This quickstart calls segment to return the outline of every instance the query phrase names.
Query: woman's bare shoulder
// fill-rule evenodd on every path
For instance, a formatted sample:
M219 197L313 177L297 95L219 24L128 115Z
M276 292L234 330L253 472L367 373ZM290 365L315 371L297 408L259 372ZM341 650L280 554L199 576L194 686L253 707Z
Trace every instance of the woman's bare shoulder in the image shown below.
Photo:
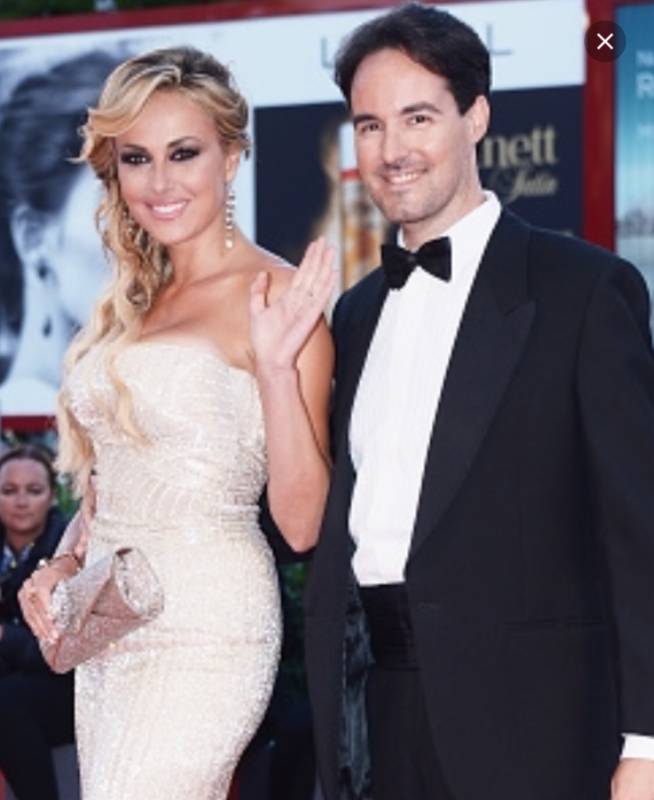
M269 287L273 299L277 295L285 290L291 282L296 272L296 268L279 256L266 250L257 247L252 259L251 266L252 271L256 273L265 272L269 275L270 282Z

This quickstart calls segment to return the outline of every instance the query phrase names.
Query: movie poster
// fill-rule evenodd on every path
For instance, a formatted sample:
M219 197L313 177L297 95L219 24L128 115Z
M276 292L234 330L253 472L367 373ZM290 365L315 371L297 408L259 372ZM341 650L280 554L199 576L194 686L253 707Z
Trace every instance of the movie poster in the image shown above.
M654 3L619 7L616 20L625 32L627 47L616 63L616 158L615 169L616 249L619 254L636 265L644 275L650 291L650 295L654 297L654 37Z

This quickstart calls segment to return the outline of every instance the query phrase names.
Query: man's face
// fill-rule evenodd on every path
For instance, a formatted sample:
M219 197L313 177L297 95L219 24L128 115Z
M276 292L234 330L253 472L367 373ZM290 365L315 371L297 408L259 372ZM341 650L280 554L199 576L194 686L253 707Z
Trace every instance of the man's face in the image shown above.
M374 201L390 221L402 225L407 231L424 229L434 234L446 228L478 204L480 191L477 174L475 146L486 130L488 119L488 105L480 96L465 114L461 114L444 78L429 71L397 49L384 49L365 58L356 71L352 85L351 102L358 164L361 177Z

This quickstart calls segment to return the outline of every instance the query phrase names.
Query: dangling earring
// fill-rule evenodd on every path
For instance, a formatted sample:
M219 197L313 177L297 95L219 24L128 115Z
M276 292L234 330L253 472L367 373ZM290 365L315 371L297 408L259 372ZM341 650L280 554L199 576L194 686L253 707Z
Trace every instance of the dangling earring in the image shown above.
M234 244L234 223L235 201L235 193L230 185L225 203L225 245L228 250L232 249Z

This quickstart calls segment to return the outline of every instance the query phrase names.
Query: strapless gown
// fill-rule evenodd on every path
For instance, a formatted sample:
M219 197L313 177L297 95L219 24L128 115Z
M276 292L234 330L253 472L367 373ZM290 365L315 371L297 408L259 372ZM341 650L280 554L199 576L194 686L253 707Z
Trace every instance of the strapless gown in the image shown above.
M121 546L136 546L144 552L163 586L166 607L160 616L82 666L76 671L76 720L83 800L223 800L239 757L259 725L268 704L278 665L281 631L278 579L270 549L258 525L258 500L266 479L266 455L262 412L256 381L250 373L228 365L209 346L150 340L130 345L117 357L117 372L132 393L135 417L148 442L138 445L114 424L115 395L100 348L91 350L75 367L68 380L73 411L91 436L96 456L97 502L86 563L92 563Z

